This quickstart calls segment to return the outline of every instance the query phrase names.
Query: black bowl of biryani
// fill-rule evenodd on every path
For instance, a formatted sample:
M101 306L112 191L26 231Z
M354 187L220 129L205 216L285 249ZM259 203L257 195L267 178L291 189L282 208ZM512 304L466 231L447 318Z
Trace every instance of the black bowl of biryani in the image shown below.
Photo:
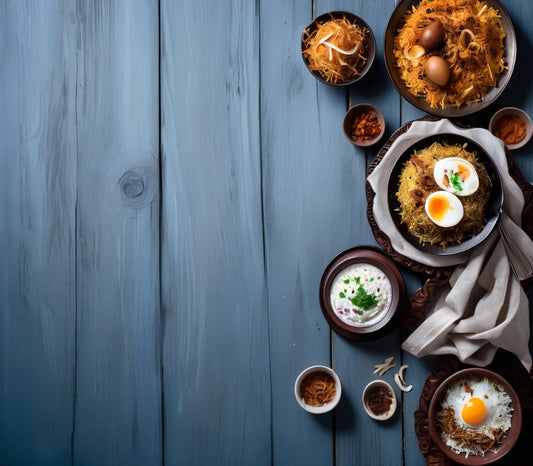
M333 11L319 16L308 25L302 35L301 42L302 58L308 69L319 81L334 86L346 86L354 83L361 79L369 70L375 57L375 39L372 31L366 22L359 17L351 13L343 11Z
M448 117L464 116L484 109L500 96L510 79L515 65L517 49L514 27L506 10L498 0L401 0L390 17L385 34L384 51L387 70L392 82L403 97L416 107L430 114Z
M468 368L455 373L442 382L437 388L430 402L428 413L428 426L433 443L449 458L456 463L468 465L483 465L490 464L502 459L514 446L519 436L522 425L522 411L518 395L508 381L496 372L481 368Z
M388 184L388 200L390 215L403 238L416 248L424 252L437 255L451 255L468 251L486 239L496 226L503 204L503 193L502 184L498 170L491 158L480 145L468 138L457 134L445 133L426 137L408 147L400 156L391 172ZM448 198L454 201L447 204ZM456 209L454 203L460 202Z

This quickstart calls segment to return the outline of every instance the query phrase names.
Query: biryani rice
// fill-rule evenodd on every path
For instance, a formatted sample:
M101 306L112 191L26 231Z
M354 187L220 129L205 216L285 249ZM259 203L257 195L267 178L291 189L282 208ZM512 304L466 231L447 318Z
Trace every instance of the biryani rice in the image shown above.
M504 55L505 51L504 42L505 34L499 12L484 1L466 0L422 0L418 6L414 6L406 13L403 24L394 39L393 54L402 79L410 93L427 101L431 108L459 107L483 100L488 90L497 85L499 77L505 69ZM431 55L438 55L445 59L451 70L451 78L446 86L440 87L430 81L425 75L425 64ZM445 41L441 50L424 51L418 44L424 27L438 19L443 25L445 32ZM415 49L420 52L412 54Z
M465 147L458 144L454 145L436 142L428 147L413 153L407 162L405 162L399 177L399 185L396 196L400 206L398 210L401 218L401 223L407 225L409 232L416 236L421 244L436 244L444 247L461 242L481 232L485 223L485 207L490 196L488 177L482 164L476 157L476 153L467 151ZM464 210L464 216L457 226L450 228L442 228L433 223L425 212L424 203L428 195L441 189L435 182L432 176L434 166L438 160L450 157L460 157L471 163L475 168L479 178L479 188L473 195L460 197Z

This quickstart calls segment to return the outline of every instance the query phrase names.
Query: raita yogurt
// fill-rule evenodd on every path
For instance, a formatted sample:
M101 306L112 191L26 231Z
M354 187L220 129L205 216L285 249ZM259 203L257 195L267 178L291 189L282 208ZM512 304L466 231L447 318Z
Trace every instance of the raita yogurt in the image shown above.
M392 300L392 288L390 280L380 268L368 263L356 263L347 267L337 274L331 286L330 299L331 305L337 317L346 324L358 327L374 325L385 317Z

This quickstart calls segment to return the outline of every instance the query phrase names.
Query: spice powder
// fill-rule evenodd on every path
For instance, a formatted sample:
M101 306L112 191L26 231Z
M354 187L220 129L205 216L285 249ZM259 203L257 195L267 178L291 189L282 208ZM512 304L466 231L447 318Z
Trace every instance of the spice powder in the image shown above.
M367 394L365 398L365 403L368 408L376 415L383 415L389 411L393 400L392 395L386 387L376 386L371 389Z
M505 142L507 144L516 144L523 140L526 134L526 123L522 119L517 116L503 116L497 120L494 130L494 135Z

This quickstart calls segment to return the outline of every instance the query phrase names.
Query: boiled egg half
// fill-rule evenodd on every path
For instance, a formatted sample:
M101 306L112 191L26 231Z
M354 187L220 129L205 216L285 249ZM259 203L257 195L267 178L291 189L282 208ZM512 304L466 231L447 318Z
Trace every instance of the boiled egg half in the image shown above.
M479 177L473 165L467 161L459 157L449 157L438 161L435 165L434 170L434 177L437 184L443 189L459 196L467 196L472 194L479 188Z
M430 219L438 226L446 228L452 227L458 224L463 217L464 211L462 203L457 196L447 191L436 191L428 196L425 203L425 210Z

